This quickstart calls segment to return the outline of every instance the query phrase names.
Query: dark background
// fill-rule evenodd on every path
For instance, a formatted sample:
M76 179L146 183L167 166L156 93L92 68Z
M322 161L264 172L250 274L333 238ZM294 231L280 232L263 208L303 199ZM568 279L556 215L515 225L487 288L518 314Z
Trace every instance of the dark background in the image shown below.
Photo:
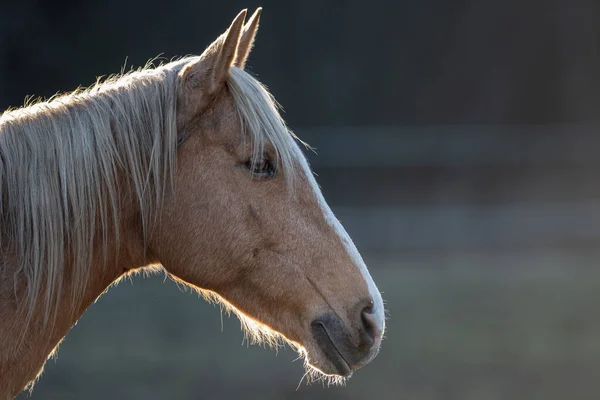
M284 107L286 120L299 135L317 148L318 156L310 155L326 197L362 252L389 307L388 332L380 356L342 388L296 387L304 371L290 350L275 352L238 346L242 340L235 321L225 320L222 334L219 311L160 278L136 279L112 289L93 306L65 340L56 363L50 360L32 398L47 399L295 398L520 399L598 398L600 394L600 272L597 267L600 239L600 192L598 188L600 84L600 4L593 0L515 1L469 0L451 1L215 1L147 0L61 1L0 0L0 109L20 106L26 96L49 96L93 83L98 76L119 72L125 65L139 67L157 55L170 57L199 53L226 28L240 9L264 6L259 35L248 65Z

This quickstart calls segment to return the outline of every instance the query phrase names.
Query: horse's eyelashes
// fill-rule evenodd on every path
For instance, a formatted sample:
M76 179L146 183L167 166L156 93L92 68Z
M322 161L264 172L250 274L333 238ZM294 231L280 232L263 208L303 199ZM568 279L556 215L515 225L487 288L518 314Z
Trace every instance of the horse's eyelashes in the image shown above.
M276 170L271 161L269 157L265 153L261 156L256 158L252 158L245 163L246 168L251 172L254 177L263 178L268 178L272 177L276 174Z

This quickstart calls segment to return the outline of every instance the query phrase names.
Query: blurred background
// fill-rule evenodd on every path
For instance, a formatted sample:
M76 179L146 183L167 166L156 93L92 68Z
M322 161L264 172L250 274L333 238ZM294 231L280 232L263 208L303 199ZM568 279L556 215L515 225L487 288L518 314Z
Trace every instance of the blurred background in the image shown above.
M261 28L249 66L283 104L288 124L319 153L309 155L326 198L361 250L389 308L388 331L380 355L342 388L299 385L303 367L291 350L271 351L245 345L236 318L222 320L219 310L160 277L133 279L109 290L84 316L62 343L57 362L49 361L32 399L363 399L599 399L600 392L600 188L597 177L600 164L600 4L594 0L463 0L347 1L61 0L0 0L0 109L21 105L26 95L47 96L93 83L96 77L145 64L148 58L198 54L225 29L240 9L264 6Z

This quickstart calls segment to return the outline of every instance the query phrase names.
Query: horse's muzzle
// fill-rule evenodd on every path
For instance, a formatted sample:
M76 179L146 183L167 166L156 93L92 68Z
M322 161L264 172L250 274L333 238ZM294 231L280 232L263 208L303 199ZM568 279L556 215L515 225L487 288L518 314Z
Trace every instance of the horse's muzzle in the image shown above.
M356 370L370 362L378 353L382 333L378 326L372 313L372 307L366 307L361 310L356 322L350 327L343 323L338 316L330 314L324 314L312 321L311 326L312 334L320 350L330 365L318 365L319 370L327 374L333 374L348 377Z

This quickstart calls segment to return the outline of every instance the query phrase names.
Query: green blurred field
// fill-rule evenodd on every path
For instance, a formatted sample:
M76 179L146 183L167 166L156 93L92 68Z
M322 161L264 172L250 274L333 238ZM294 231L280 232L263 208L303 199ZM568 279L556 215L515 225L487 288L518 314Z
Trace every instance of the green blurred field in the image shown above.
M57 361L48 361L44 375L33 391L33 399L358 399L377 397L381 399L546 399L595 399L600 397L600 270L596 267L600 254L587 252L583 255L541 251L537 253L511 254L448 254L407 257L388 255L366 257L374 278L383 292L389 311L388 329L381 353L374 362L355 374L344 388L324 388L318 384L296 388L303 374L302 364L289 349L275 352L254 346L246 349L237 319L224 317L222 333L219 308L207 304L192 293L183 293L170 281L164 282L162 277L137 278L113 288L88 311L62 344Z

